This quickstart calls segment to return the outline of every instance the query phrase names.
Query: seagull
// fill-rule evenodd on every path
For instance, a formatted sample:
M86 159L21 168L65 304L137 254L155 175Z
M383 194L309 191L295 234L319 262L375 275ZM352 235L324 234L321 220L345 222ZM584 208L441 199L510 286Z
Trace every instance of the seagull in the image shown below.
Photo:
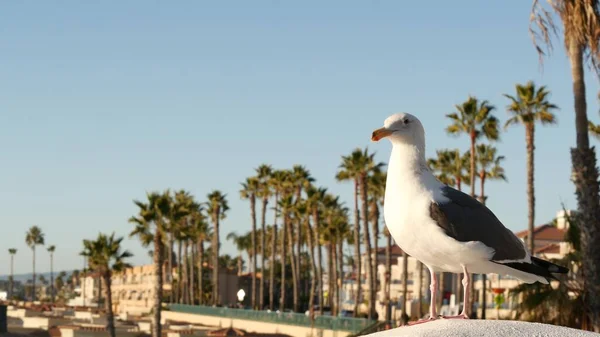
M377 142L385 137L391 141L392 149L389 161L385 192L384 217L388 229L398 246L408 254L422 262L429 270L431 277L430 287L431 295L430 314L428 319L421 319L415 323L422 323L438 319L436 308L437 272L463 273L464 300L461 314L457 316L441 316L444 318L469 319L468 302L470 291L470 273L486 274L491 273L510 275L526 283L540 282L546 284L552 279L557 279L552 273L568 273L568 269L538 258L531 255L522 241L515 236L513 232L507 229L491 210L474 198L439 181L427 166L425 155L425 136L424 127L417 117L407 113L400 113L389 116L384 122L384 127L374 130L371 140Z

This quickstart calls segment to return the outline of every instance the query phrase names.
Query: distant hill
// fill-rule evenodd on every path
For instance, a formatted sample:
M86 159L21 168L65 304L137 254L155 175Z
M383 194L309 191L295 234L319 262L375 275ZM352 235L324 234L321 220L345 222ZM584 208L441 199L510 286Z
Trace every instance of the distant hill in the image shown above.
M25 282L28 280L32 279L32 273L28 273L26 274L15 274L14 276L14 280L16 281ZM48 281L50 278L50 272L45 272L43 273L36 273L36 280L39 279L40 275L43 275ZM8 279L10 275L0 275L0 280L8 280ZM72 271L65 271L67 275L71 275ZM56 276L62 271L55 271L54 274Z

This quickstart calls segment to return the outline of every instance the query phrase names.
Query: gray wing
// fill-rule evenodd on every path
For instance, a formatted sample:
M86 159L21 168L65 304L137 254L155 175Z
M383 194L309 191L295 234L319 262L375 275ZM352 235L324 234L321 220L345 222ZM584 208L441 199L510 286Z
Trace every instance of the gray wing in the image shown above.
M430 216L447 235L461 242L478 241L495 250L492 261L513 260L519 260L524 258L527 253L521 241L516 237L512 231L508 230L486 206L470 196L462 192L447 186L443 186L442 193L450 200L442 203L432 202L430 206Z

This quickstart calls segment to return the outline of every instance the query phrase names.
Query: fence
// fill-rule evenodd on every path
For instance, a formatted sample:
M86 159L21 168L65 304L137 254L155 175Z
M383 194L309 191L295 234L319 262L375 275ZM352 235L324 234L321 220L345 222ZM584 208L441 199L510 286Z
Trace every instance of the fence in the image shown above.
M313 325L309 317L304 314L284 312L273 312L259 311L221 307L214 307L190 305L170 304L168 306L170 311L185 313L226 318L258 321L277 324L293 325L338 331L358 332L374 323L366 319L328 316L321 315L316 317Z

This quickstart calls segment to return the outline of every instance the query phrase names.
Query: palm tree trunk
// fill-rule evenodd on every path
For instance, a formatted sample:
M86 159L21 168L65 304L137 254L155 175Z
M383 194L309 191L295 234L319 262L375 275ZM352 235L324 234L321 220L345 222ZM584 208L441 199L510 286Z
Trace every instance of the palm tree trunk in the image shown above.
M470 158L470 176L471 196L475 199L475 170L476 154L475 150L476 142L476 134L474 130L470 134L471 141ZM468 301L469 306L472 317L476 317L476 314L473 309L474 302L475 286L474 288L475 282L470 282L470 298L463 301ZM474 274L471 274L471 280L474 280Z
M14 275L14 254L11 254L11 263L10 276L11 274L9 289L9 300L12 300L13 296Z
M51 263L50 267L51 271L51 282L50 284L51 298L53 304L55 301L54 288L54 284L53 265L53 253L50 253L50 257Z
M32 248L33 254L33 268L32 283L33 287L32 290L32 302L34 302L36 298L36 276L35 269L36 251L35 246L34 244Z
M310 283L309 300L309 317L311 321L311 324L314 324L314 300L316 287L318 276L316 269L315 260L315 256L314 243L312 235L312 229L309 220L306 221L307 231L306 229L307 235L306 239L309 247L309 255L311 270L312 279Z
M326 245L327 257L327 261L328 283L328 287L327 306L331 308L333 303L333 297L334 283L333 260L333 251L332 247L331 238L330 240Z
M598 191L598 173L596 157L594 148L589 148L589 143L587 113L587 108L583 67L583 47L575 39L571 39L569 47L569 55L573 80L574 101L577 144L577 148L571 150L571 155L573 167L573 174L578 204L581 235L581 247L583 259L582 266L585 305L593 331L600 332L600 244L600 205Z
M190 255L189 260L190 264L189 279L189 288L190 300L190 304L193 305L195 304L194 283L194 279L195 271L194 273L195 259L194 246L193 242L190 242Z
M337 244L335 240L331 243L332 261L332 272L333 270L332 278L332 282L333 286L331 289L332 303L331 310L333 316L336 317L338 312L338 306L337 308L338 300L338 289L339 289L337 285L338 277L337 254Z
M302 258L302 253L303 237L301 227L301 222L296 220L296 226L295 230L297 234L295 237L296 241L296 251L295 255L296 261L296 273L298 292L299 297L301 293L304 295L303 287L301 285L302 275L301 271L302 261L301 256ZM290 228L294 228L294 224L292 222Z
M286 282L286 266L287 262L286 251L286 244L287 226L287 222L286 215L284 215L284 222L282 226L281 245L281 250L280 254L281 254L281 278L280 301L280 306L279 310L283 312L285 308Z
M204 296L203 285L204 287L203 278L204 280L203 276L204 248L204 241L199 239L198 242L198 284L199 304L203 306L204 300Z
M104 276L104 281L106 286L107 292L106 301L107 323L107 328L111 337L116 337L116 332L115 330L114 317L112 300L111 277L111 272L106 272Z
M390 287L391 281L391 259L392 239L391 235L388 230L386 232L387 242L385 256L385 262L386 266L385 270L385 290L384 288L385 295L385 302L386 310L385 319L390 322L391 318L391 306L390 297L391 285Z
M266 214L267 210L268 198L262 198L262 205L261 228L262 230L260 256L261 254L261 274L259 290L259 310L263 310L264 308L265 269L265 265L266 239Z
M403 295L402 316L408 315L407 312L407 307L408 299L407 301L408 290L407 288L408 284L408 254L405 252L403 252L403 262L402 277Z
M482 276L482 293L481 304L482 310L481 319L486 319L487 298L486 293L487 295L487 274L483 273ZM486 201L485 196L485 181L486 177L484 169L480 173L481 203L485 205ZM532 237L533 232L530 226L530 234ZM531 196L533 196L533 189L531 189ZM530 217L533 214L530 208ZM532 225L533 221L530 221L530 225ZM528 165L529 163L529 154L528 156ZM529 207L532 207L531 203ZM529 176L528 179L529 181ZM529 188L528 191L529 193Z
M176 295L177 301L177 303L182 303L183 295L183 286L182 267L182 263L183 245L182 240L178 240L178 263L177 270L178 268L177 291Z
M528 206L529 211L528 214L528 243L530 252L533 256L535 249L534 233L535 211L534 177L534 123L530 123L526 124L526 136L527 158L527 184Z
M171 230L168 235L169 235L168 260L168 273L167 271L168 278L168 282L170 282L171 286L171 290L169 293L169 302L173 304L174 296L174 283L172 279L173 267L173 261L174 239L174 234Z
M189 255L188 257L188 250L189 246L187 238L185 241L184 239L183 261L182 260L183 266L183 271L182 286L183 294L182 292L183 299L183 303L185 304L189 304L189 296L188 287L189 283L188 281L189 277L188 264Z
M418 274L419 280L418 299L419 299L418 306L418 311L419 319L424 316L423 315L423 267L423 263L418 261L419 265L419 269Z
M275 258L276 254L277 230L278 206L279 195L278 190L275 190L274 203L274 216L273 235L271 244L272 246L271 256L270 263L270 273L269 296L270 310L273 311L275 302L274 291L275 273L274 269L275 269L276 262Z
M253 192L250 196L251 218L252 223L251 242L253 249L257 248L256 236L257 230L256 226L257 222L256 215L256 197ZM257 293L256 284L256 279L257 263L256 254L252 254L251 266L252 270L252 274L251 278L252 282L251 287L251 303L252 309L256 310L257 308L256 297Z
M338 301L336 305L338 309L338 315L341 309L341 302L342 302L340 294L343 289L344 281L344 274L343 245L343 241L344 243L343 237L339 237L337 257L338 259L339 274L338 275L338 285L336 288Z
M378 248L379 226L379 209L378 204L374 200L373 205L374 210L372 222L374 251L374 259L372 268L373 268L372 274L373 276L373 288L376 294L378 291L378 273L379 255Z
M218 306L220 305L219 279L219 273L220 269L219 262L219 245L220 247L219 239L220 223L219 219L220 213L220 208L216 206L213 216L214 229L212 246L213 258L213 305Z
M274 312L274 293L275 271L275 266L276 262L275 260L276 250L277 228L276 222L273 226L273 231L271 241L271 256L270 260L269 293L269 309Z
M243 271L243 262L242 251L239 251L239 253L237 261L237 275L240 276L242 275Z
M359 188L359 183L358 179L355 179L354 184L354 203L355 215L354 238L355 249L356 279L356 283L357 289L355 295L354 314L357 318L359 314L359 305L361 301L362 297L361 267L360 238L360 220L358 200Z
M362 206L363 220L364 240L366 252L367 274L367 285L369 286L368 301L368 319L370 320L374 317L375 301L375 287L373 273L372 251L370 237L368 210L367 181L366 173L361 176L361 186Z
M287 221L283 220L287 223L288 230L287 233L288 245L290 257L290 261L292 270L293 292L293 312L299 312L298 303L298 290L299 286L298 281L298 272L297 268L299 267L296 263L296 259L294 255L294 237L293 224L291 224L289 219Z
M322 316L323 310L323 302L324 298L323 289L323 276L322 253L321 249L319 233L320 219L318 207L314 207L312 211L313 223L312 230L313 228L314 246L316 247L317 259L317 273L316 280L318 283L318 299L320 308L319 312Z
M159 228L157 228L154 237L154 252L153 256L156 279L155 280L153 315L152 337L161 337L161 319L162 301L163 279L163 251L162 236Z

